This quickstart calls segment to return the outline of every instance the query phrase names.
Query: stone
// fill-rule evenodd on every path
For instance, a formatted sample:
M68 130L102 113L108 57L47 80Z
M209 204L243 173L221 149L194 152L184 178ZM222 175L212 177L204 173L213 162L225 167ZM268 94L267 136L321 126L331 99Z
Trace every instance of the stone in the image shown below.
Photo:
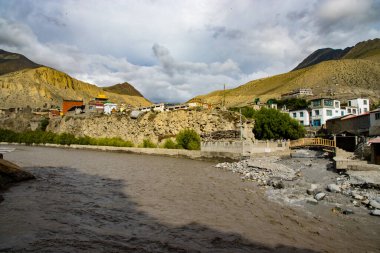
M314 199L316 199L318 201L322 200L326 195L325 193L321 192L317 193L314 197Z
M355 200L354 201L353 199L352 204L357 207L360 206L359 202Z
M372 210L370 213L371 215L376 216L380 216L380 210L378 209L374 209L376 210Z
M306 203L314 205L317 205L318 203L319 202L315 199L310 198L306 200Z
M352 193L352 197L357 200L362 200L365 198L363 196L356 193Z
M283 182L281 181L274 181L273 180L272 185L275 189L283 189L285 187Z
M307 188L307 192L309 195L313 195L315 194L317 189L318 189L318 184L311 184L310 188L308 190Z
M350 209L346 209L341 212L346 215L353 214L354 214L354 211Z
M360 202L364 205L369 205L370 201L367 199L365 199Z
M327 185L327 190L331 192L341 192L341 188L337 185L335 184L331 184Z
M377 209L380 209L380 203L375 200L371 200L369 203L371 206Z

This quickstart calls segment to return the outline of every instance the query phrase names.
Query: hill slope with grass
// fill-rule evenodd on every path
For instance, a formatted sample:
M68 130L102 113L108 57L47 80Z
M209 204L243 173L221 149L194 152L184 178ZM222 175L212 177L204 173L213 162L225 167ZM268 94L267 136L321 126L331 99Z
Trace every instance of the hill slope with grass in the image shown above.
M312 88L313 92L316 96L331 96L343 100L355 97L369 97L373 102L380 100L380 40L377 39L359 43L353 48L343 57L345 59L324 61L308 67L262 79L254 80L233 89L215 91L205 95L198 96L192 99L216 105L220 105L224 99L227 107L241 106L254 101L255 98L260 98L261 102L271 98L280 98L281 94L286 93L298 88L305 87Z

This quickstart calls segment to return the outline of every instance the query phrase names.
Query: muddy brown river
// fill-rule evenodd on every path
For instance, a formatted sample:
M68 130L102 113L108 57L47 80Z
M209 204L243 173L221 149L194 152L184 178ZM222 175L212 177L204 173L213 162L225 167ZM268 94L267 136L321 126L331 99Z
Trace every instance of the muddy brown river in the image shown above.
M36 180L20 183L2 193L5 199L0 205L0 252L380 252L380 218L376 217L367 218L339 215L332 213L309 213L299 208L282 205L268 200L262 189L251 182L242 182L239 176L232 173L214 168L215 163L176 158L118 153L36 147L13 146L17 149L4 157L36 175Z

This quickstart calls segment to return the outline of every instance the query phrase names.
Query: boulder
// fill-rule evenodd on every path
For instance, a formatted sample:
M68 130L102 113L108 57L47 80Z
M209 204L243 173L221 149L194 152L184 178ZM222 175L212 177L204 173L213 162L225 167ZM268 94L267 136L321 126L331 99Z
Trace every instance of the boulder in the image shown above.
M316 192L318 188L318 185L316 184L311 184L310 188L308 189L307 190L307 194L312 195L314 195Z
M373 207L377 209L380 209L380 203L375 200L371 200L369 204Z
M31 179L35 179L34 175L21 169L20 167L15 164L5 160L1 159L0 160L0 188L5 188L8 184L22 181Z
M316 205L318 204L318 201L315 199L309 198L305 201L309 204Z
M318 201L322 200L326 195L325 193L321 192L317 193L314 197L314 199L316 199Z
M380 216L380 210L378 209L374 209L376 210L372 210L370 213L371 215L376 216Z
M340 186L339 186L335 184L330 184L328 185L327 186L327 190L331 192L341 192L341 190Z

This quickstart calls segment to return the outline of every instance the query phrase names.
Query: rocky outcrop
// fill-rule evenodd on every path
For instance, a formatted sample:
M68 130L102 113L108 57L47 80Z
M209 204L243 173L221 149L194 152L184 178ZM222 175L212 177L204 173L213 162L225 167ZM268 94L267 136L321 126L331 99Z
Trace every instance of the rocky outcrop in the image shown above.
M20 167L13 163L2 159L0 159L0 189L5 187L12 183L33 179L36 178L32 174L21 169Z
M127 115L121 115L82 117L66 117L53 120L48 126L47 130L57 133L70 133L79 136L86 136L98 138L107 137L120 137L125 140L130 140L136 145L140 144L145 139L149 139L154 142L158 143L164 139L176 136L182 129L190 128L195 130L198 134L210 133L215 131L230 130L239 130L239 116L236 112L208 111L199 111L191 110L187 111L152 112L148 112L140 116L136 119L132 119Z

